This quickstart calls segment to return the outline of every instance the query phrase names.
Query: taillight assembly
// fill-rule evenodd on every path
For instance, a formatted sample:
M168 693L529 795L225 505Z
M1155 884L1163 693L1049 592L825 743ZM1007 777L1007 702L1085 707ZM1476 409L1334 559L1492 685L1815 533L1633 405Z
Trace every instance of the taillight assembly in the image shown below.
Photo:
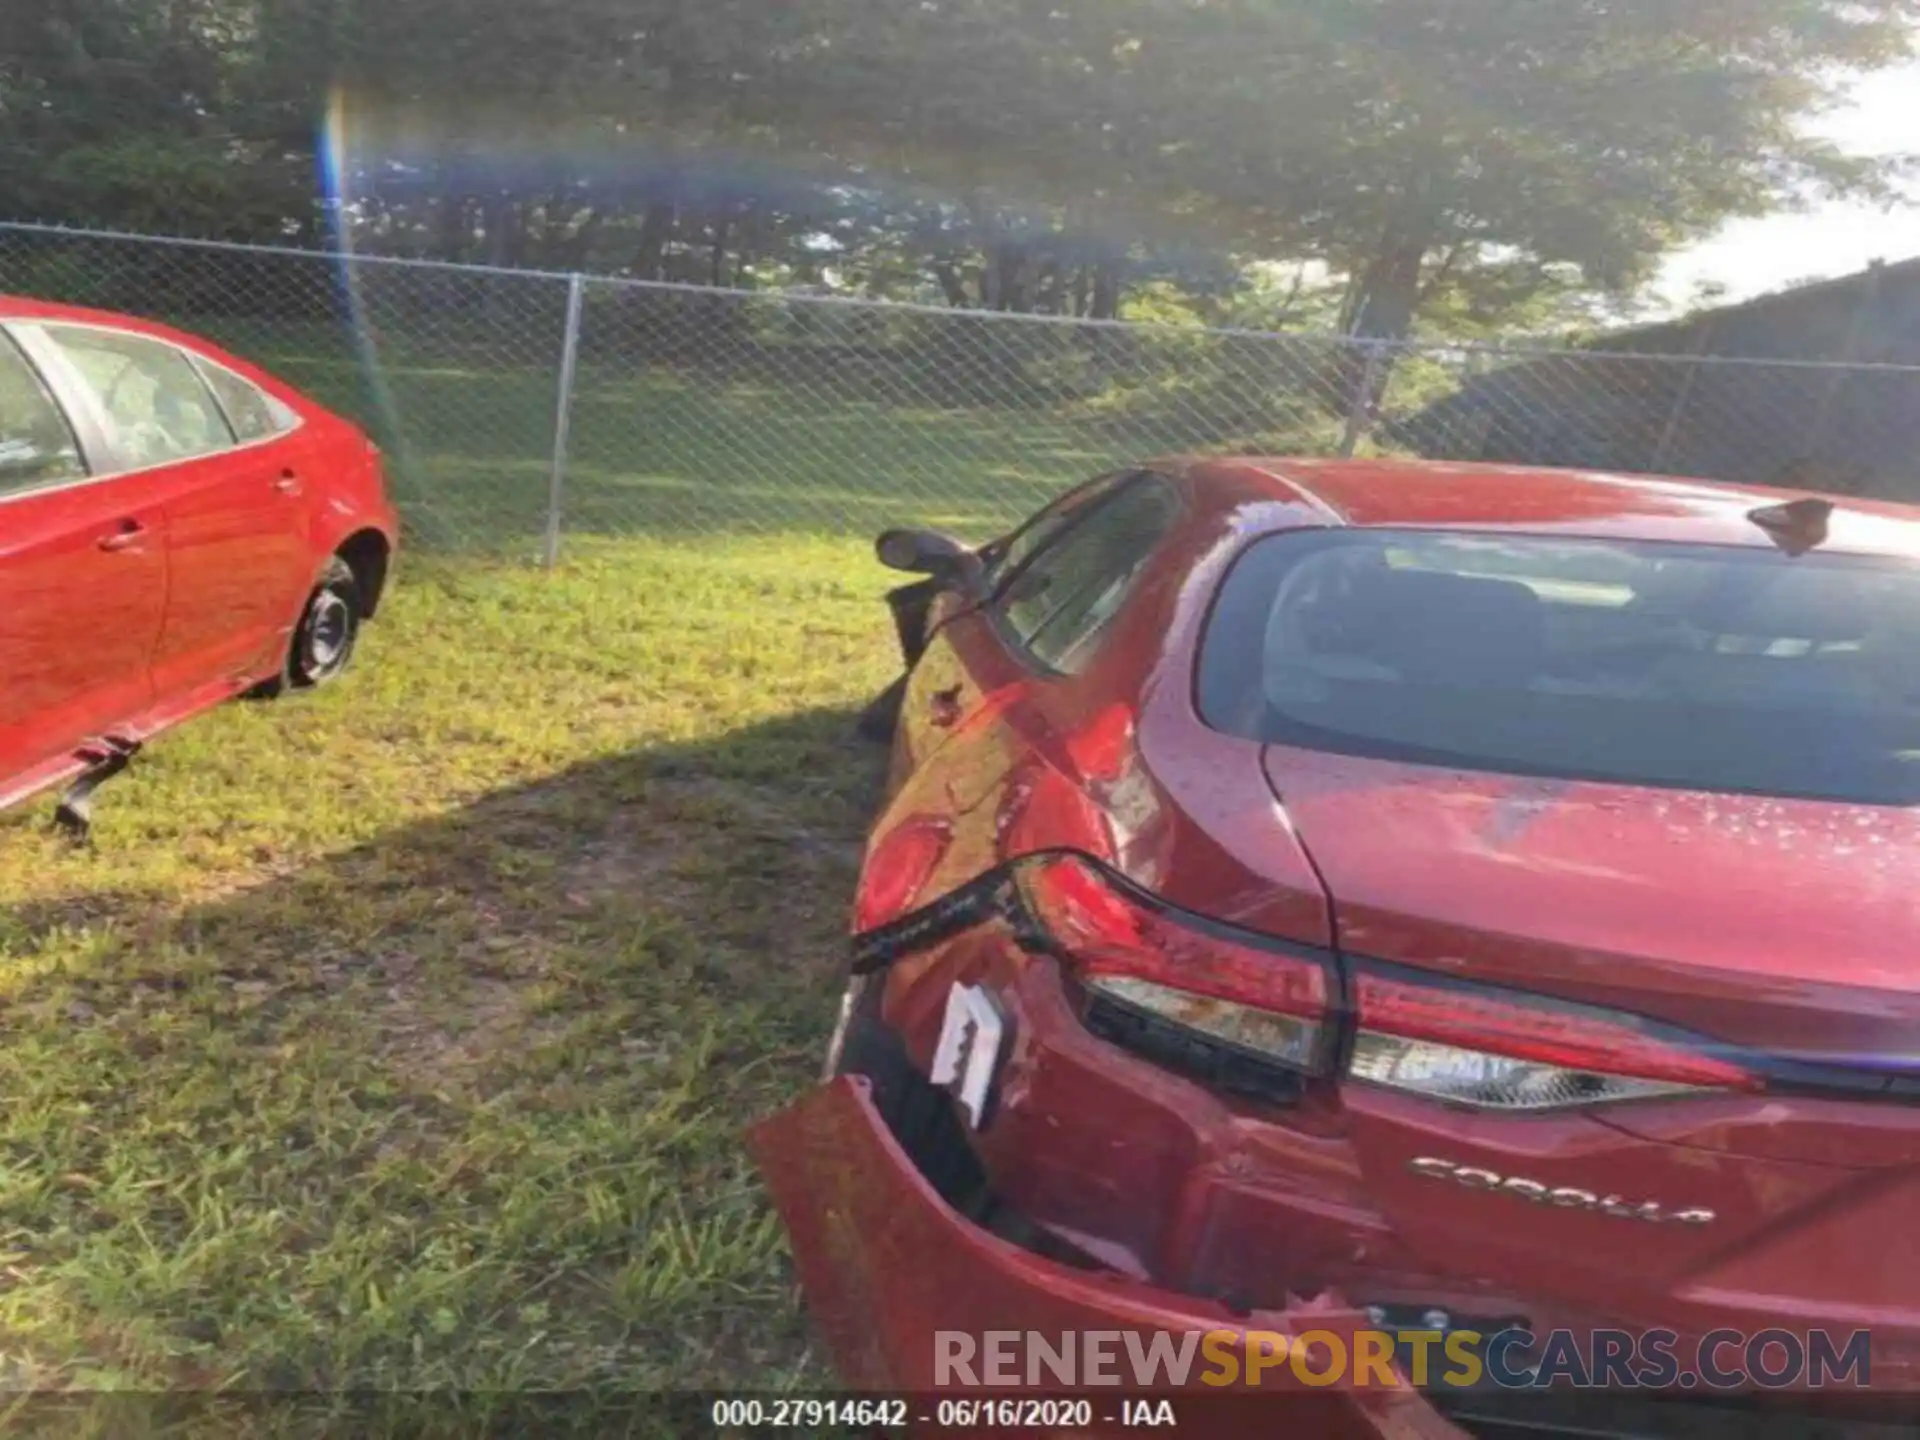
M1701 1039L1627 1015L1516 992L1388 974L1384 967L1368 966L1353 976L1354 1037L1347 1068L1351 1077L1436 1099L1492 1110L1531 1111L1708 1090L1753 1091L1764 1087L1762 1077Z
M1164 1065L1221 1088L1286 1099L1297 1095L1302 1076L1325 1070L1332 1057L1337 986L1329 955L1230 929L1168 906L1076 855L1060 853L1029 858L1016 870L1028 943L1054 954L1080 983L1087 997L1084 1022L1096 1033Z
M865 860L854 905L853 928L856 935L887 925L911 911L951 843L952 826L938 817L914 817L903 821L881 838Z
M1029 855L925 904L922 892L944 857L953 833L945 821L924 817L902 823L879 843L868 859L856 905L856 972L873 973L902 953L994 917L1012 924L1023 945L1057 959L1083 996L1082 1020L1094 1034L1214 1088L1284 1101L1300 1098L1306 1078L1334 1074L1451 1104L1493 1111L1528 1112L1689 1093L1760 1091L1768 1085L1763 1063L1707 1039L1634 1015L1368 960L1356 960L1345 977L1334 953L1245 931L1178 909L1077 852L1049 851Z
M1753 1091L1764 1087L1764 1077L1712 1042L1631 1015L1364 962L1343 994L1332 954L1237 930L1170 906L1077 854L1054 853L1029 857L1015 866L1026 942L1057 957L1085 994L1084 1022L1093 1033L1213 1087L1282 1099L1298 1098L1305 1077L1342 1069L1346 1077L1460 1105L1499 1111L1534 1111L1708 1090Z

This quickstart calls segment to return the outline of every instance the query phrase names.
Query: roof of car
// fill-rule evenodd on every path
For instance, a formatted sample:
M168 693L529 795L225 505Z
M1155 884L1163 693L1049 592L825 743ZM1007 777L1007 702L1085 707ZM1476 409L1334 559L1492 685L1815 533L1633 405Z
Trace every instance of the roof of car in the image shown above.
M148 323L137 318L81 306L46 301L0 292L0 318L81 318L139 327Z
M163 323L138 316L81 306L43 301L0 292L0 322L11 320L55 320L104 326L193 346L208 351L216 350L205 339Z
M1818 493L1693 479L1539 467L1400 459L1330 459L1283 457L1246 457L1229 459L1191 459L1179 462L1191 479L1241 503L1264 499L1308 505L1320 524L1499 531L1716 544L1765 545L1773 542L1750 517L1755 510ZM1920 507L1833 495L1834 510L1822 550L1920 557Z
M309 396L244 357L236 355L203 336L137 316L79 306L42 301L0 292L0 324L10 321L57 321L103 326L183 346L213 360L309 414L326 413Z

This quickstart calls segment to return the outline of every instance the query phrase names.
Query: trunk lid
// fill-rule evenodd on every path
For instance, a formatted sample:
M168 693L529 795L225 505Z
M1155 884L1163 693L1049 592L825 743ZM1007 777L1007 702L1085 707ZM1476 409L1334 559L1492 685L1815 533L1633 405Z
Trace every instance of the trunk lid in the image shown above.
M1920 814L1899 808L1524 778L1339 756L1269 744L1262 767L1329 890L1341 951L1633 1012L1777 1055L1818 1063L1913 1069L1920 1013Z

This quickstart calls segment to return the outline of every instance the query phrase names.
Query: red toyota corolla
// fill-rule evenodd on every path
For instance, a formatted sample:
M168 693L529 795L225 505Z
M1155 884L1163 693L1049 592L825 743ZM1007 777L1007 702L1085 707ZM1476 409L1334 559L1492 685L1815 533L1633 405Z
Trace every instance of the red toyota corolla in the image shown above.
M855 911L854 970L827 1084L754 1134L811 1303L846 1377L863 1386L932 1389L935 1333L1391 1328L1669 1331L1688 1337L1870 1330L1874 1388L1920 1379L1920 530L1920 510L1684 481L1408 462L1214 460L1162 464L1093 481L978 553L924 532L883 536L882 560L929 577L892 597L906 654L887 803L871 834ZM1444 1430L1425 1398L1381 1391L1348 1395L1356 1422Z
M361 430L236 357L175 331L127 317L0 297L0 808L77 776L61 813L83 827L87 793L153 735L234 694L327 682L349 662L360 624L379 604L398 534L377 451Z

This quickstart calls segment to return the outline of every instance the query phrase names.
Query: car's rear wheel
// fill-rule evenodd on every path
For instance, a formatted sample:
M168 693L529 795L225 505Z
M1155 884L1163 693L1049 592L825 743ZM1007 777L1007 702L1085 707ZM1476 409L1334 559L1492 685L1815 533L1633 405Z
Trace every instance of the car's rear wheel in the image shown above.
M363 614L361 585L350 565L336 556L325 569L310 595L295 630L288 661L287 681L294 688L315 688L332 680L345 670L356 646Z

